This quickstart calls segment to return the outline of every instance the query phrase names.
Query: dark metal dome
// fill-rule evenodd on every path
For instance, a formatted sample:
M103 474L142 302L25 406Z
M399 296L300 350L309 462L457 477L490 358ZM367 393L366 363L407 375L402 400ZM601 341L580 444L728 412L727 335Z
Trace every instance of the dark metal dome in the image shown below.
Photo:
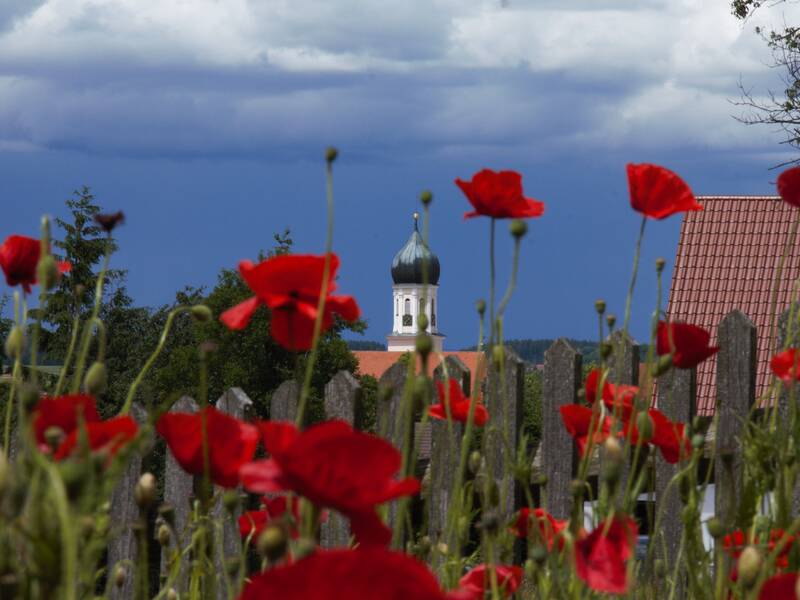
M440 274L440 265L438 259L425 244L418 230L417 223L417 217L415 213L414 230L406 243L395 256L392 263L391 272L392 278L395 284L423 284L423 263L427 261L428 279L428 284L437 286Z

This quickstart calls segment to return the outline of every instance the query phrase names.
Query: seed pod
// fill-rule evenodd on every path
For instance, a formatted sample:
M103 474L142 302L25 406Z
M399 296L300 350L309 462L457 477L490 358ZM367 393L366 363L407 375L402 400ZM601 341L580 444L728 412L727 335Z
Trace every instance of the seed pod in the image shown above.
M162 524L158 529L157 533L157 537L159 544L163 547L169 545L171 538L171 533L170 529L166 524Z
M147 472L141 476L134 489L134 498L137 505L141 509L146 509L154 503L157 489L155 476L151 473Z
M624 458L623 449L616 437L608 437L603 444L604 457L608 462L617 463L621 463Z
M656 259L655 264L657 273L661 273L663 270L665 266L666 260L662 257L660 257Z
M326 162L330 164L334 162L338 156L338 150L334 147L327 147L325 154L325 158Z
M603 299L599 299L595 301L595 308L596 312L600 315L604 314L606 309L606 303Z
M486 303L484 300L480 299L480 300L476 301L476 309L480 316L484 316L486 308Z
M479 470L481 466L482 461L480 452L477 450L473 450L469 457L468 463L468 467L471 473L476 474Z
M526 222L520 219L516 219L511 221L509 225L509 230L511 234L514 238L520 238L524 236L527 232L528 227Z
M612 314L608 314L606 317L606 321L609 328L612 330L616 322L616 316Z
M499 345L495 345L492 349L492 358L495 368L499 370L502 364L504 357L504 350L503 346Z
M607 359L613 352L613 345L608 342L601 342L599 346L599 352L602 359Z
M757 580L763 564L763 559L758 549L751 545L744 549L739 557L737 564L737 568L739 576L739 580L746 590L751 588Z
M702 450L705 445L705 438L703 434L697 433L692 436L691 442L693 449L698 450Z
M288 538L283 528L276 525L266 527L259 537L256 545L258 552L268 560L274 562L285 556L288 544Z
M104 364L101 362L96 361L91 365L86 374L84 380L84 388L87 393L94 396L101 394L107 390L107 370Z
M421 313L418 317L417 322L418 320L418 327L420 331L426 331L427 329L429 324L427 315L423 313Z
M15 325L12 328L5 342L5 354L10 359L15 359L19 356L21 356L24 351L25 343L25 336L23 331L20 327Z
M420 193L419 198L421 203L426 206L430 204L433 199L433 193L429 190L424 190Z

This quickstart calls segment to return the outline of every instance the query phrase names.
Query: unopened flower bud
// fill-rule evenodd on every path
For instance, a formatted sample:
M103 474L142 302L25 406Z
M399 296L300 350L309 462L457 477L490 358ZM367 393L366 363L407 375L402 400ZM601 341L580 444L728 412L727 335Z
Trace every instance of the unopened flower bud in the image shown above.
M516 219L511 221L509 225L509 230L511 234L514 238L520 238L524 236L527 232L528 227L526 222L520 219Z
M481 453L477 450L473 450L469 457L468 463L468 467L471 473L476 474L479 470L481 466Z
M479 314L481 317L485 314L486 308L486 304L485 300L479 299L476 303L476 309Z
M428 356L432 349L433 345L431 336L427 334L421 333L416 336L415 347L416 350L423 358Z
M157 531L157 537L159 544L163 547L169 545L171 538L171 533L170 529L166 524L162 524Z
M535 578L536 568L536 564L532 558L528 558L524 564L524 570L525 576L528 580Z
M430 536L426 535L420 538L419 544L419 548L422 555L426 556L431 549L432 543Z
M613 344L606 342L601 342L599 345L599 353L602 359L607 359L613 352Z
M531 557L534 561L540 565L546 561L548 557L548 552L545 546L538 544L531 549Z
M651 376L658 377L666 373L672 369L673 363L672 356L671 354L667 354L659 357L656 363L653 364L651 368Z
M447 544L443 542L439 542L436 546L436 550L442 555L445 556L449 553L449 548Z
M578 479L573 479L570 484L570 488L572 495L576 497L581 495L585 492L586 486L584 482Z
M418 316L418 327L420 331L424 331L427 330L429 323L428 318L426 314L423 313Z
M258 538L256 545L258 552L270 561L277 561L285 555L288 545L288 538L283 528L277 525L271 525L264 529Z
M175 524L175 510L173 505L169 503L165 502L159 507L158 512L159 516L164 519L165 522L173 528Z
M156 478L152 473L146 472L141 476L134 489L134 498L137 505L141 509L146 509L155 502L157 488L156 483Z
M124 567L118 564L114 572L114 582L117 587L120 588L124 585L126 578L126 571Z
M334 147L327 147L325 154L325 158L326 162L330 164L334 162L338 156L338 150Z
M191 307L191 313L194 319L200 322L207 322L213 320L213 314L210 308L203 304L198 304Z
M24 350L25 342L25 335L21 327L14 325L5 341L5 353L8 358L15 359L20 356L21 356Z
M429 190L423 190L420 194L419 198L421 203L426 206L432 202L433 196L432 192Z
M698 450L702 450L705 445L705 439L703 434L697 433L692 436L691 442L693 449Z
M667 572L667 567L665 561L662 559L657 559L654 564L654 569L655 573L658 578L662 579L666 576Z
M604 457L608 462L621 463L624 458L622 446L616 437L608 437L603 444Z
M608 314L607 316L606 314L606 320L607 324L610 329L614 329L613 328L616 322L616 316L612 314Z
M536 485L540 487L546 487L549 481L548 476L544 473L539 473L536 477L533 482Z
M52 255L48 254L41 257L37 265L37 279L39 284L43 289L48 290L52 289L57 284L59 276L59 271L57 263L55 259Z
M94 396L101 394L107 390L107 369L103 362L95 361L90 367L87 372L84 379L84 388L87 393Z
M240 493L236 490L227 490L224 494L222 499L224 507L228 512L232 514L238 509L241 504L241 498Z
M490 535L495 535L499 530L500 524L500 520L498 516L495 511L488 511L483 514L480 524L480 527L486 531Z
M166 599L169 600L178 600L178 595L175 589L174 588L170 588L167 593L166 595Z
M604 314L606 309L606 304L605 300L601 299L599 299L595 301L595 308L596 312L600 315Z
M492 349L492 357L493 363L496 369L499 370L502 364L504 357L504 347L500 345L495 345Z
M751 588L757 580L763 564L763 559L760 553L756 547L749 545L744 549L739 557L737 564L737 569L740 581L746 590Z
M636 424L639 436L643 443L649 442L653 436L654 425L651 416L646 412L640 412L637 416Z
M655 264L657 273L661 273L663 270L665 266L666 260L662 257L660 257L656 259Z

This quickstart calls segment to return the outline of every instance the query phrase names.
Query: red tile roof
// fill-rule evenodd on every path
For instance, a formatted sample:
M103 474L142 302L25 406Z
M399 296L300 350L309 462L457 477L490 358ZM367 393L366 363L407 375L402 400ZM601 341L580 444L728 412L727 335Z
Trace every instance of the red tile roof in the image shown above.
M765 196L708 196L698 198L705 210L686 213L683 218L671 285L668 313L671 320L689 322L709 330L715 343L717 325L724 316L734 309L739 309L751 319L757 328L758 359L757 366L756 395L760 395L769 384L770 332L770 296L777 265L784 251L790 229L800 213L777 197ZM713 415L715 404L716 362L713 358L698 365L697 392L697 412L702 415ZM778 289L778 315L789 306L792 282L800 275L800 242L795 242L790 248Z
M378 379L387 370L405 353L403 352L375 351L352 351L359 362L357 373L360 375L370 375ZM444 356L456 356L469 368L472 375L472 381L474 382L478 364L478 359L482 354L478 352L461 351L463 352L443 352ZM436 354L432 354L430 365L431 372L439 365L439 358Z

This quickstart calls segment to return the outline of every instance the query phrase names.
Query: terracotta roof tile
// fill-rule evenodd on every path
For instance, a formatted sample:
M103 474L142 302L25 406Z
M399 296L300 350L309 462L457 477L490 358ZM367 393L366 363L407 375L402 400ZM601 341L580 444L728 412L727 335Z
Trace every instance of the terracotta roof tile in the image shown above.
M769 383L769 362L771 347L768 339L770 330L770 296L776 268L784 249L792 224L798 217L797 210L771 196L710 196L697 198L705 210L686 213L683 218L671 286L668 313L671 320L689 322L705 328L712 333L712 344L716 342L716 329L720 319L737 307L750 317L758 329L758 364L756 393L760 395ZM697 394L698 414L713 415L715 404L716 361L710 358L698 367ZM791 246L778 290L778 314L789 306L792 282L800 275L800 242Z
M357 373L360 375L371 375L377 379L397 361L405 352L373 351L352 351L359 363ZM444 357L453 355L458 357L470 370L473 375L473 381L478 365L478 358L482 354L478 352L461 351L463 352L443 352ZM431 372L439 365L439 359L437 355L433 354L431 356L430 368Z

